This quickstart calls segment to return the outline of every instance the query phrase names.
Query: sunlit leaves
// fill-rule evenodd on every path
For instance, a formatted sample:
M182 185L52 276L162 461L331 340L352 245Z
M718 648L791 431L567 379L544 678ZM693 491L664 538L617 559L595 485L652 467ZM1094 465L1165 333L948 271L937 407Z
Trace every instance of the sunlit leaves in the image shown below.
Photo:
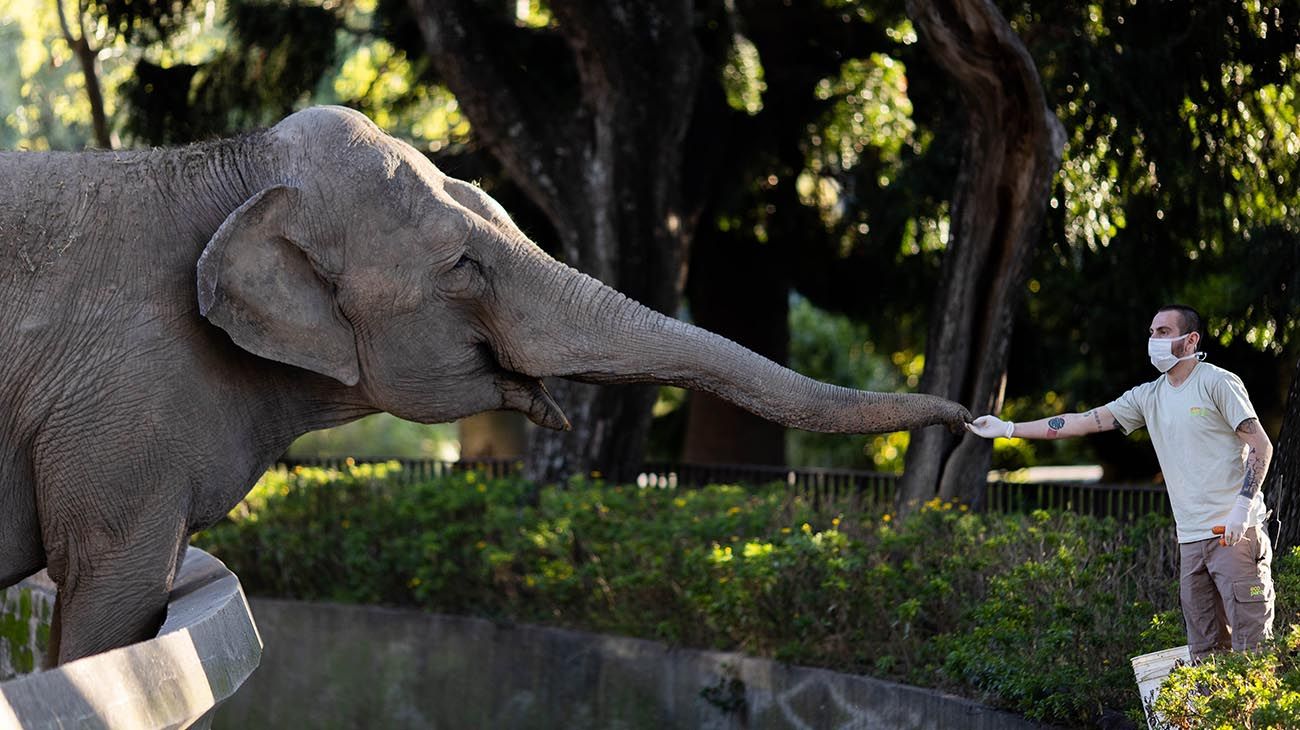
M554 17L545 3L540 0L515 0L515 15L516 21L521 27L540 28L546 27L554 23Z
M12 48L14 63L0 62L0 108L9 110L0 126L0 147L24 149L79 149L91 141L90 108L86 95L84 75L59 26L54 3L17 0L0 0L0 52L7 58ZM64 2L74 37L85 31L92 46L98 50L96 69L111 130L115 136L124 121L120 108L118 89L131 78L136 62L143 57L162 64L195 63L211 57L224 46L225 32L217 21L220 14L218 2L138 3L138 10L150 19L133 21L117 15L112 22L105 14L106 7L116 12L131 8L131 3L93 3L77 22L78 2ZM140 22L161 23L167 27L167 43L129 45L119 31L124 27L136 28ZM135 38L157 37L151 32Z
M75 149L85 146L93 137L90 127L90 109L84 93L84 77L60 29L52 2L31 3L20 0L0 0L0 53L4 54L0 67L0 99L5 115L0 130L0 146L6 149ZM101 55L100 64L101 73L112 73L121 63L121 55L114 46ZM106 100L110 115L114 107Z
M1065 201L1065 227L1066 241L1071 250L1084 245L1093 252L1108 245L1113 237L1125 226L1124 200L1120 195L1120 172L1112 155L1111 136L1115 129L1114 118L1102 118L1094 122L1105 128L1093 137L1090 145L1086 142L1082 129L1075 129L1063 159L1059 178ZM1055 208L1059 203L1055 198L1050 202Z
M828 226L840 225L845 219L862 218L844 231L840 255L847 254L857 238L868 234L870 229L866 214L848 192L846 186L859 184L857 171L868 159L875 170L871 183L880 188L889 187L898 171L903 151L921 152L928 137L918 134L907 92L906 70L901 62L885 54L876 53L864 58L844 62L837 76L820 80L815 90L816 98L831 105L821 122L809 128L806 168L796 180L802 203L818 208Z
M331 82L333 99L323 98L316 101L339 101L367 113L381 127L431 151L436 151L449 144L463 143L468 139L469 126L455 99L444 87L418 82L416 71L404 53L380 38L359 45L349 52Z
M867 147L873 147L882 157L896 159L903 145L913 143L916 126L911 118L912 106L907 94L906 70L899 61L877 52L868 58L851 60L843 65L837 78L824 79L817 87L816 94L820 100L837 100L825 123L811 142L815 151L809 162L810 169L817 171L825 169L848 170L854 167Z
M763 69L757 48L749 39L739 34L734 34L722 71L722 81L728 104L734 109L744 112L752 116L759 113L763 108L762 96L766 88Z

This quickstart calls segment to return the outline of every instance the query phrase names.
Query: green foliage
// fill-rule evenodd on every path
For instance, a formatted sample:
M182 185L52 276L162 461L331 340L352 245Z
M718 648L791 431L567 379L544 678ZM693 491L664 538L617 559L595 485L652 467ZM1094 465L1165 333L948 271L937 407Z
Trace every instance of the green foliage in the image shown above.
M456 442L456 427L452 424L423 425L403 420L386 413L379 413L339 427L312 432L297 439L286 452L288 457L298 459L321 457L352 457L368 460L380 458L431 458L452 461L458 458L459 448Z
M1175 668L1162 685L1152 708L1159 718L1157 728L1265 728L1282 730L1300 727L1300 635L1300 626L1294 625L1288 627L1280 639L1256 652L1236 652L1211 656L1201 663Z
M1133 673L1127 657L1185 643L1180 622L1175 631L1167 613L1152 618L1152 610L1173 600L1173 586L1152 557L1161 555L1172 542L1168 535L1144 525L1124 530L1111 523L1072 519L1066 529L1053 529L1049 514L1038 511L1026 523L1008 524L1008 535L1036 543L1038 552L1034 559L1008 565L1008 570L990 578L984 599L971 610L969 631L945 634L938 641L944 655L944 673L1035 720L1084 724L1104 707L1123 707L1133 699ZM1151 596L1150 586L1165 586L1163 595ZM1125 573L1136 569L1148 571L1140 577ZM1079 692L1081 685L1094 688L1093 692Z
M904 352L890 356L876 352L874 340L868 327L843 316L821 310L800 295L791 295L789 318L790 342L789 364L793 369L814 379L864 390L893 391L917 384L924 359L912 353ZM871 436L864 449L861 439L847 439L840 435L791 430L787 432L787 456L790 464L867 468L885 471L901 471L908 435L905 431Z
M1087 724L1103 708L1140 711L1128 657L1183 640L1169 614L1176 606L1170 524L1154 519L1127 527L1073 515L981 516L936 500L900 524L884 509L845 502L816 509L781 486L749 489L722 485L695 490L645 489L581 480L543 490L521 480L490 480L471 473L398 488L383 478L391 466L351 466L341 473L309 469L268 474L229 519L195 540L231 565L251 593L323 600L377 602L640 636L691 646L730 649L954 690L1054 723Z

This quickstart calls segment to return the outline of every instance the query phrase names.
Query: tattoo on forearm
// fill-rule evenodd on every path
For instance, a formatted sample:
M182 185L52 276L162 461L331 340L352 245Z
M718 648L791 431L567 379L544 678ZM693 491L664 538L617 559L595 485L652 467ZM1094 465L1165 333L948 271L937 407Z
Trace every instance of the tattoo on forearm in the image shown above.
M1048 421L1048 425L1047 434L1048 438L1055 438L1060 430L1065 426L1065 418L1057 416L1059 417L1054 417Z
M1252 418L1244 420L1237 428L1237 431L1244 434L1254 434L1258 432L1259 428L1257 419Z
M1121 425L1118 419L1113 419L1113 428L1117 429L1121 429Z
M1253 497L1261 490L1263 479L1267 471L1268 464L1264 456L1252 446L1249 450L1245 463L1245 475L1240 493L1242 496Z
M1093 410L1084 415L1091 415L1096 425L1098 431L1102 431L1102 425L1100 415L1097 410Z

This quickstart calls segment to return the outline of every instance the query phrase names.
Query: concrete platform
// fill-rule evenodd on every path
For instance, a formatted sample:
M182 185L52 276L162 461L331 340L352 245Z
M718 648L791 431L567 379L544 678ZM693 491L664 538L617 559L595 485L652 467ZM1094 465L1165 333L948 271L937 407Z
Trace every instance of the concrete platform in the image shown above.
M23 675L0 684L0 728L30 730L83 729L207 728L214 709L241 686L261 661L262 643L237 578L219 561L197 548L190 548L173 588L166 619L157 638L72 662L54 669ZM6 602L16 596L32 605L44 605L53 595L54 586L40 574L4 592ZM29 632L34 641L41 630L34 624ZM27 656L11 647L10 655ZM39 619L40 608L28 613ZM27 653L40 656L32 646Z

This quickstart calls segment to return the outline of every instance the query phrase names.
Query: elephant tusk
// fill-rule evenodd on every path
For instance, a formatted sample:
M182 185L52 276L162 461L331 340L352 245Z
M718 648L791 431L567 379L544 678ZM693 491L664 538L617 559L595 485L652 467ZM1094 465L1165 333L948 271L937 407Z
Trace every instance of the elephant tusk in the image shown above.
M536 424L550 429L567 431L572 430L571 423L540 380L511 373L498 379L497 386L502 395L502 408L523 412Z

